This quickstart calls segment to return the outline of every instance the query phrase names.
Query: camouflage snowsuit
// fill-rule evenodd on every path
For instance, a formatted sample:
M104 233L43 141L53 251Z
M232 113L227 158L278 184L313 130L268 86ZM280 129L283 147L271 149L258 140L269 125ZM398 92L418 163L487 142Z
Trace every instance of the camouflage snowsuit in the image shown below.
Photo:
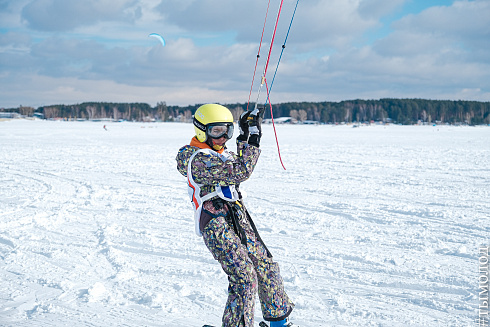
M294 305L289 299L284 290L283 283L278 264L273 261L272 257L260 238L250 217L241 201L227 203L221 208L212 202L213 198L203 203L199 229L202 234L205 243L215 259L220 263L229 280L228 297L223 318L223 327L253 327L255 298L258 291L263 316L265 320L272 321L285 319L293 309ZM224 161L215 155L206 153L197 153L192 161L190 169L193 178L197 183L204 184L201 188L201 196L214 191L215 185L238 185L249 178L257 162L260 153L260 149L243 142L238 142L237 148L239 155L229 152L231 160ZM182 175L187 176L189 159L199 148L187 145L180 149L177 158L177 168Z

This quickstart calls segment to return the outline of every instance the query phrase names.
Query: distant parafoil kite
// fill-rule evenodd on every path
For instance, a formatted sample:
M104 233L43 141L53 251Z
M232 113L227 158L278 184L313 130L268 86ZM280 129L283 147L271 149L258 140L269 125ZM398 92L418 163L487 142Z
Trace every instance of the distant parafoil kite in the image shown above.
M156 33L152 33L148 35L150 36L148 37L152 37L156 38L161 42L162 46L165 46L165 41L162 36Z

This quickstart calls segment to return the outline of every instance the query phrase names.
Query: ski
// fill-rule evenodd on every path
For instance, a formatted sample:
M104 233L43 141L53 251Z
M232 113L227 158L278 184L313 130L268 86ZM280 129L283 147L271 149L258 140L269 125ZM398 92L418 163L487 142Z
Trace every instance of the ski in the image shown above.
M260 322L259 326L262 327L269 327L266 323L262 321L263 322ZM201 327L214 327L216 326L208 325L204 325Z

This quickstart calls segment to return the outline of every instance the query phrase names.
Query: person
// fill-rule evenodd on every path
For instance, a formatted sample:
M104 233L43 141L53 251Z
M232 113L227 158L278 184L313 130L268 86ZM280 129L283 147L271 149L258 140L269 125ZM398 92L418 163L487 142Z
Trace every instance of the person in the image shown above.
M261 110L246 111L240 116L239 123L240 134L237 138L237 153L230 152L224 144L232 137L234 130L234 122L232 114L226 107L216 104L205 104L197 109L193 121L196 135L191 139L190 144L181 147L176 158L178 171L187 178L189 195L193 204L196 233L203 238L205 244L214 257L221 265L228 278L228 297L222 319L222 327L253 327L255 299L258 292L263 318L273 327L291 327L295 325L288 320L294 305L285 292L283 282L278 265L260 237L242 198L239 188L240 184L250 177L256 165L261 151L259 147L261 135Z

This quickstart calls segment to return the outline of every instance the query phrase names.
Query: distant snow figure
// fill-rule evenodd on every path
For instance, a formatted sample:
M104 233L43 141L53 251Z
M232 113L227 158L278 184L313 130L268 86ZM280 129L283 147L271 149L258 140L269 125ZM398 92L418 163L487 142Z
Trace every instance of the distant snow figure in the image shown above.
M103 128L107 131L108 131L106 127L106 125L104 125Z
M149 34L149 37L153 37L157 39L161 42L162 46L165 46L165 42L164 38L160 35L156 33L153 33Z

